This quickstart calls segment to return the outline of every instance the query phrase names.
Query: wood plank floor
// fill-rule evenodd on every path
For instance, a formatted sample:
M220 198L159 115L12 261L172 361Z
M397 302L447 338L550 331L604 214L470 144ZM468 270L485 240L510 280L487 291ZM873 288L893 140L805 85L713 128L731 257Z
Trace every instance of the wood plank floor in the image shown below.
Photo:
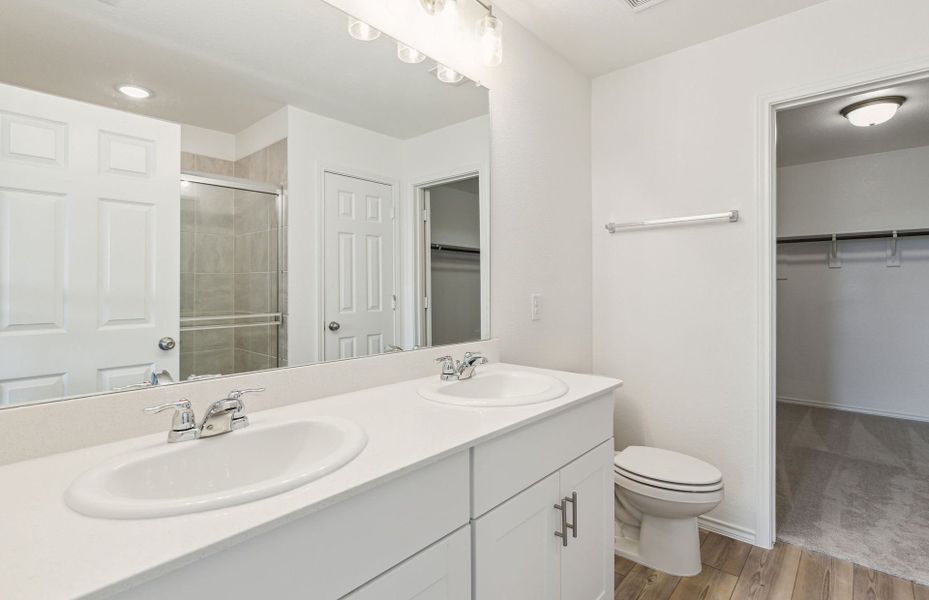
M676 577L652 570L619 557L615 557L615 600L929 600L929 587L917 584L841 560L786 544L777 543L773 550L765 550L713 533L700 531L703 571L696 577Z

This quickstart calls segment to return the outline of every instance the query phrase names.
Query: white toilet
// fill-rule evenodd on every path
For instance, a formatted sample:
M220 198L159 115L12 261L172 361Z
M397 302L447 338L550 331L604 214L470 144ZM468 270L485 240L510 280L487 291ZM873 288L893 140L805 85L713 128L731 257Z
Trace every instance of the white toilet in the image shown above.
M723 498L723 485L721 472L710 464L683 454L658 448L639 446L630 446L614 455L615 498L615 554L672 575L685 576L697 575L701 570L701 561L697 518L715 508Z

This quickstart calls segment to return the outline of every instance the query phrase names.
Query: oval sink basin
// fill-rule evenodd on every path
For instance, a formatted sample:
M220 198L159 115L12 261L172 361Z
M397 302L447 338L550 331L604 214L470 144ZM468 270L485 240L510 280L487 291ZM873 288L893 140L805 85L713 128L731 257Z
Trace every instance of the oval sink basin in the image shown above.
M202 511L246 503L290 490L319 478L340 468L355 458L367 444L367 434L356 424L345 419L320 417L301 421L256 424L217 437L155 446L117 456L82 474L65 492L65 501L72 509L89 516L117 519L161 517Z
M561 380L546 374L519 370L485 369L466 380L441 381L437 378L422 385L418 390L420 395L426 399L445 404L476 407L496 407L525 405L539 403L559 398L568 392L568 386Z

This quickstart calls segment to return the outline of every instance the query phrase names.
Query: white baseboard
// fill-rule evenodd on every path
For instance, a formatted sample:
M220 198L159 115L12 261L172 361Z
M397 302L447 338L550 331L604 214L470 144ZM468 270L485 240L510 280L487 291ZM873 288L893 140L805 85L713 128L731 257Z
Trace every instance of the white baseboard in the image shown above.
M720 520L712 517L703 516L698 518L698 524L701 529L715 533L747 543L752 545L756 545L756 538L755 531Z
M776 401L792 404L825 408L870 415L925 422L929 422L929 415L922 415L854 406L786 396L778 396Z

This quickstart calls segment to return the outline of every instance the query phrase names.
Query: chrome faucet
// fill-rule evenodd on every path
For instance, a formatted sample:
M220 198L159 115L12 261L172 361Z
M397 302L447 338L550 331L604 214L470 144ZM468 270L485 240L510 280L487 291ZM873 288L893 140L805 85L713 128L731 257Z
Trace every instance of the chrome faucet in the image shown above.
M244 394L264 391L264 387L255 389L235 390L230 392L227 397L211 404L199 426L196 425L196 419L189 400L185 398L171 403L145 408L145 412L152 414L171 408L175 410L171 429L168 435L168 442L172 443L216 436L247 427L249 422L245 412L245 406L241 398Z
M488 360L480 352L466 352L461 362L457 366L457 376L459 380L466 380L473 377L476 367L479 365L487 364Z
M440 379L444 381L457 380L466 380L472 378L477 365L485 364L489 361L479 352L466 352L462 361L455 361L452 356L447 355L435 359L436 364L441 363L442 367Z

